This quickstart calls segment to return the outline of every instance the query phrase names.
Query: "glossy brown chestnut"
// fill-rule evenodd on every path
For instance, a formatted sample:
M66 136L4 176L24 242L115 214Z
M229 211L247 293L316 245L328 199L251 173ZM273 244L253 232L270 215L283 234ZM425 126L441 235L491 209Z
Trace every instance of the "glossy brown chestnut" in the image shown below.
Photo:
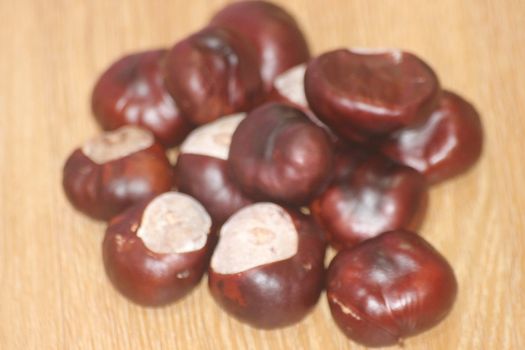
M262 100L262 82L257 68L257 61L255 49L236 34L224 28L212 27L207 27L176 44L169 52L166 59L166 87L176 102L183 114L191 123L199 125L207 123L222 116L249 110Z
M237 33L254 45L257 50L260 73L267 92L271 90L275 78L281 73L299 64L307 62L311 56L306 39L293 16L281 7L266 1L241 1L229 5L217 13L211 20L211 24L229 29Z
M335 180L310 206L312 214L321 227L325 230L328 239L335 248L350 247L362 241L373 237L385 231L408 228L413 229L417 228L422 221L426 209L427 195L427 186L424 176L411 168L397 164L380 155L367 156L366 151L355 150L344 154L338 154L334 171Z
M325 245L316 226L309 218L291 210L287 210L273 203L258 203L242 209L231 217L221 229L219 242L212 258L208 274L211 294L221 307L239 320L257 328L269 329L287 326L299 321L311 310L318 300L324 281L324 263Z
M483 132L480 117L473 105L459 96L449 91L444 91L441 98L439 107L432 114L429 119L416 125L400 130L390 136L380 147L384 154L396 161L411 167L424 174L429 182L434 184L465 172L479 159L482 149Z
M75 150L67 160L63 170L63 186L68 199L76 209L93 218L101 220L108 220L133 204L157 194L168 191L172 188L174 181L172 168L165 154L165 150L154 138L152 132L133 126L126 126L111 132L107 132L88 141L82 147Z
M419 58L412 54L395 50L387 51L353 50L340 49L323 54L312 60L308 65L305 77L305 93L311 108L320 119L342 136L352 141L363 141L378 135L383 135L426 119L437 105L440 93L440 86L437 76L429 66Z
M191 126L181 115L175 103L164 87L163 70L163 61L167 50L159 49L126 55L114 63L104 72L95 85L92 95L92 109L97 121L104 130L114 130L122 126L131 124L141 126L150 130L163 145L167 147L178 145L191 130Z
M392 231L364 242L353 248L344 250L338 253L329 266L327 277L327 297L332 315L338 326L348 337L357 342L370 347L388 346L402 343L404 338L418 334L438 324L451 311L457 292L457 283L452 268L441 254L422 238L416 234L406 231Z
M268 103L249 113L245 120L241 122L233 135L229 157L229 165L233 175L238 182L242 190L250 196L259 200L268 200L298 205L304 204L311 198L320 192L329 180L333 157L333 145L327 133L321 128L310 122L305 114L299 110L287 105L272 103Z
M232 135L238 124L244 119L245 113L233 115L222 117L213 122L200 127L194 130L180 147L180 151L175 168L176 182L179 191L190 195L199 201L207 210L216 225L220 225L234 213L243 207L254 202L243 193L230 175L227 164L227 159Z
M167 192L147 201L137 204L115 218L109 223L103 243L103 259L107 275L116 289L126 297L139 304L149 306L158 306L173 302L188 294L198 283L206 270L214 240L210 237L211 219L202 206L194 198L175 192Z

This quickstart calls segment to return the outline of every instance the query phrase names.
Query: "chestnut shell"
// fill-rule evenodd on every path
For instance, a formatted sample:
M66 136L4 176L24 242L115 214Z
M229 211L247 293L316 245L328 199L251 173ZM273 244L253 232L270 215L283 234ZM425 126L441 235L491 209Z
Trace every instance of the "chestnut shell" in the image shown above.
M309 62L305 77L305 93L310 106L316 115L336 132L350 141L362 142L378 136L384 135L427 118L437 105L441 90L437 76L427 64L413 54L399 51L387 51L380 53L364 54L345 49L339 49L323 54Z
M208 282L211 294L217 303L226 311L239 320L257 328L270 329L288 326L301 320L316 304L324 285L324 268L325 244L315 223L309 218L292 210L287 210L298 232L298 249L297 254L288 259L260 266L236 274L222 274L214 272L210 267L208 273Z
M444 91L440 100L440 105L432 114L429 119L416 125L399 130L380 145L382 152L392 159L415 169L424 174L431 184L435 184L465 172L476 163L482 153L483 132L479 114L472 104L453 92Z
M227 164L225 160L203 155L187 153L183 153L179 155L175 168L176 180L176 184L179 191L190 195L199 201L207 210L216 225L220 225L239 209L254 202L241 191L239 187L231 178Z
M119 159L100 164L95 163L83 153L81 149L76 149L66 161L63 171L63 186L66 195L71 204L78 210L95 219L102 220L108 220L134 204L150 197L170 190L174 183L173 170L166 156L164 148L156 141L152 146Z
M254 48L235 33L223 28L215 27L207 27L176 44L169 52L166 58L165 77L166 87L176 102L185 117L193 124L200 125L210 122L222 116L249 110L262 100L262 83L259 73L256 68L257 60Z
M426 209L428 197L427 183L424 177L412 168L397 164L382 156L361 148L351 148L337 154L334 171L334 182L317 198L310 205L312 214L321 227L325 230L328 240L335 248L350 247L362 241L373 237L383 232L398 229L417 229L422 222Z
M327 297L332 315L340 329L351 339L364 345L372 347L395 345L401 343L404 338L420 333L436 325L448 314L452 307L457 293L457 283L452 268L441 254L417 234L405 231L392 231L366 241L353 248L340 251L329 265L327 276Z
M271 90L274 80L279 74L296 65L307 62L311 56L307 41L298 24L291 14L281 7L267 1L242 1L227 5L211 19L210 24L230 29L240 35L256 47L258 62L261 76L267 92Z
M138 125L150 130L161 143L167 147L178 145L193 128L181 115L177 106L165 88L163 74L163 63L167 50L159 49L136 53L124 56L111 65L99 78L94 88L91 100L92 110L99 125L105 130L113 130L128 124Z
M107 228L102 246L102 253L106 274L116 289L122 294L134 302L144 306L161 306L178 300L187 295L199 282L206 270L214 243L213 235L209 235L205 246L197 251L175 254L159 254L148 249L137 235L137 231L141 224L143 212L151 200L146 200L130 208L120 215L111 220Z
M329 181L333 158L333 145L326 131L312 123L303 112L288 105L273 103L268 103L252 111L239 125L233 135L228 160L231 171L243 191L253 198L260 200L267 200L299 205L306 203L314 196L320 192Z

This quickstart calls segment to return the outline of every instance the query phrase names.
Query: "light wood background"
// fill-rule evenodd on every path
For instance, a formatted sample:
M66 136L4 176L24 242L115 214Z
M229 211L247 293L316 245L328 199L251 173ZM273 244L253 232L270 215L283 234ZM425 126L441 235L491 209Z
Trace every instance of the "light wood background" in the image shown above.
M12 1L0 0L0 349L360 349L342 335L331 320L324 295L315 310L299 325L271 332L253 330L226 316L211 300L204 281L190 297L168 308L148 309L135 306L116 293L106 279L99 250L105 225L85 219L67 204L61 188L61 168L70 151L98 130L89 112L89 93L98 74L112 61L126 52L169 45L204 25L213 12L226 1L146 0L109 1L33 0ZM437 70L444 85L471 99L482 113L486 139L483 158L469 174L432 190L429 216L421 233L452 262L461 288L454 310L446 321L433 330L407 341L406 349L525 349L525 252L525 134L525 3L521 0L448 0L434 1L412 0L282 0L301 22L315 53L341 46L402 47L423 56Z

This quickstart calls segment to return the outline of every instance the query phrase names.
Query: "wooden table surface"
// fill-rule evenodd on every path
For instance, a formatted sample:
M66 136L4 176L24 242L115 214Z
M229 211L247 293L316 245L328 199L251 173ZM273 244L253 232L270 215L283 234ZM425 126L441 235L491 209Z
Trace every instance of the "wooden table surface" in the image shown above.
M18 1L1 0L0 11L0 349L360 349L340 333L331 319L324 294L314 311L303 322L283 330L258 332L228 317L211 300L204 280L193 294L177 304L157 310L135 306L116 293L104 275L100 249L104 226L75 212L66 201L61 188L61 168L70 151L98 130L89 110L89 93L98 74L118 56L136 50L166 46L203 26L214 10L224 5L222 0L184 1L28 0ZM461 287L453 312L439 327L407 341L405 349L525 349L525 252L525 154L525 3L521 0L449 0L433 1L411 0L282 0L302 24L315 53L342 46L401 47L421 55L436 69L444 86L459 92L475 103L482 114L485 133L484 153L480 162L466 175L432 189L429 213L421 233L447 257L455 269Z

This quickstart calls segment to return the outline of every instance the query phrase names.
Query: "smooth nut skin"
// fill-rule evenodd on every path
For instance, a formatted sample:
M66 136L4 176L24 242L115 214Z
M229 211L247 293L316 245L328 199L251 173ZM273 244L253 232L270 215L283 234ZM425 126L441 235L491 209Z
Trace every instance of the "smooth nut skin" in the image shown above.
M365 150L355 150L337 155L334 171L334 182L317 198L310 205L312 214L318 223L325 231L329 242L336 248L350 247L360 242L378 235L383 232L398 229L417 229L421 223L426 211L428 194L426 179L416 171L408 167L397 164L381 156L375 155L369 156Z
M177 187L179 191L190 195L199 201L206 209L212 218L214 224L219 225L228 219L233 213L246 206L254 202L241 191L238 185L233 181L228 169L227 161L209 156L188 153L184 153L179 155L175 169Z
M97 121L104 130L113 130L128 124L138 125L150 130L161 143L166 147L178 145L192 129L191 125L182 117L175 103L164 86L163 71L163 60L168 50L156 50L140 52L125 56L114 63L101 75L94 88L91 101L93 112Z
M439 323L451 311L457 292L457 283L452 268L441 254L422 238L416 234L406 231L391 231L362 243L356 247L339 252L329 266L327 276L327 297L332 315L340 329L351 339L366 346L373 347L388 346L402 343L403 339L425 331Z
M461 97L449 91L444 91L441 98L439 107L432 114L428 120L413 126L400 130L392 135L380 145L382 152L394 160L417 170L425 175L430 184L434 184L463 173L475 164L482 152L483 132L480 117L474 106Z
M409 53L397 51L386 51L382 53L358 53L345 49L340 49L323 54L309 62L305 77L305 93L311 108L317 116L336 132L350 141L362 142L380 135L384 135L427 118L437 105L440 93L440 86L437 76L429 66L416 56Z
M208 281L211 294L217 303L226 311L240 321L257 328L270 329L284 327L300 321L315 306L323 288L324 280L324 266L325 244L319 233L318 229L311 219L292 210L288 210L299 235L297 254L288 259L260 266L236 274L223 274L217 273L210 268L208 272Z
M150 201L146 200L130 208L120 215L111 220L107 228L102 246L103 260L107 276L118 291L135 303L146 306L161 306L178 300L187 295L199 282L206 270L214 243L213 235L209 235L205 246L197 251L177 254L159 254L148 249L137 235L137 231L141 224L143 213Z
M176 44L167 55L165 74L166 87L176 102L185 117L193 124L200 125L210 122L222 116L248 110L261 101L262 97L262 82L257 68L257 60L254 48L236 34L225 29L216 27L207 27Z
M152 146L119 159L100 164L95 163L83 153L81 149L76 149L67 160L63 170L63 185L67 198L76 209L95 219L102 220L108 220L120 213L133 204L155 195L168 191L172 188L174 183L173 170L165 154L165 149L156 141Z
M258 56L258 64L264 85L267 92L272 88L274 79L281 73L294 66L309 61L310 53L306 39L292 15L277 5L264 1L243 1L230 4L216 14L211 20L210 24L230 29L239 34L255 46Z
M274 201L297 205L303 204L322 190L329 180L333 157L333 145L327 133L321 128L313 124L303 112L290 106L276 103L268 103L251 112L239 125L232 137L229 156L229 165L232 173L243 191L255 199Z

